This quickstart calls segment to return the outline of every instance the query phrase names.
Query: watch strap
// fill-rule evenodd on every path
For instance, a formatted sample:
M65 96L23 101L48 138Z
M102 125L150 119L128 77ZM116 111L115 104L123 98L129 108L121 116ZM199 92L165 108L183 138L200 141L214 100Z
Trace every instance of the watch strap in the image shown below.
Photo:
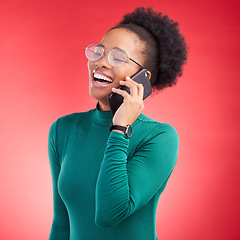
M124 126L118 125L114 125L112 123L109 130L111 131L114 130L118 130L123 131L124 135L128 138L130 138L132 135L132 129L131 125Z
M115 125L111 124L110 129L110 131L115 130L120 130L124 132L125 134L126 132L127 126L123 127L125 126Z

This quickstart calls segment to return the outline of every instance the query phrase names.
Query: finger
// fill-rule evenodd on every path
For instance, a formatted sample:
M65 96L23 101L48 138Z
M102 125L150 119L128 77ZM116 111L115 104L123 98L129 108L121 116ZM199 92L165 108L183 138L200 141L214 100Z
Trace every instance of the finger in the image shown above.
M138 94L141 98L142 100L143 98L144 92L144 88L142 84L140 83L138 83L131 79L132 78L127 77L126 80L128 82L130 82L136 85L138 89Z
M139 83L133 80L129 77L128 77L125 79L129 82L131 82L137 86L138 88L139 93L138 93L141 97L143 100L144 90L144 86L141 84L143 83Z
M127 81L132 83L138 87L139 88L141 84L142 86L142 84L137 82L133 80L129 77L127 77L126 80Z
M130 88L130 95L133 96L137 96L138 94L138 89L136 85L131 82L125 81L120 81L120 84L123 85L124 85Z
M138 84L138 83L129 77L126 77L126 81L130 82L137 86Z
M125 98L129 97L129 94L124 90L123 90L116 88L112 88L112 90L113 92L118 94L124 97Z

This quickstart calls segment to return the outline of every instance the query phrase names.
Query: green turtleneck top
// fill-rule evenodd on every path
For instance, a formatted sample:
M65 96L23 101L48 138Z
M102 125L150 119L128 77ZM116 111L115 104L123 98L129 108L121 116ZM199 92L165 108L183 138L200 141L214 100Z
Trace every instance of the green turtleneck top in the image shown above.
M168 124L157 122L141 114L133 124L133 134L129 140L123 133L108 131L112 118L110 111L100 111L96 108L87 112L75 113L57 119L50 127L48 139L48 149L52 178L53 188L54 216L49 240L157 240L155 225L155 220L158 200L166 185L176 163L178 152L178 136L174 128Z

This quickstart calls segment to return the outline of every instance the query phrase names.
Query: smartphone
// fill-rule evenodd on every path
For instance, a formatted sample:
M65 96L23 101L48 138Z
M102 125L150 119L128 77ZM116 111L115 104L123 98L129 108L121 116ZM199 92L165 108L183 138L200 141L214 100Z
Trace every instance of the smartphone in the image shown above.
M152 89L149 77L148 78L147 70L145 69L141 69L141 70L131 77L131 79L137 82L142 84L144 88L144 91L143 100L147 98L152 92ZM108 95L108 100L110 108L112 115L112 117L123 102L123 98L121 95L112 92L112 93ZM128 87L124 86L120 86L119 89L127 91L129 93L130 93L130 89Z

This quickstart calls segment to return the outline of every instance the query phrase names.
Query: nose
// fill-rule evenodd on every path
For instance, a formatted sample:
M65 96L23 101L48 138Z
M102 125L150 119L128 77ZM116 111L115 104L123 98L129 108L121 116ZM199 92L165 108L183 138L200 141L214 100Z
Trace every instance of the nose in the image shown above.
M109 52L105 50L103 56L99 59L95 61L97 66L109 69L113 67L112 66L109 62L108 60L108 56Z

